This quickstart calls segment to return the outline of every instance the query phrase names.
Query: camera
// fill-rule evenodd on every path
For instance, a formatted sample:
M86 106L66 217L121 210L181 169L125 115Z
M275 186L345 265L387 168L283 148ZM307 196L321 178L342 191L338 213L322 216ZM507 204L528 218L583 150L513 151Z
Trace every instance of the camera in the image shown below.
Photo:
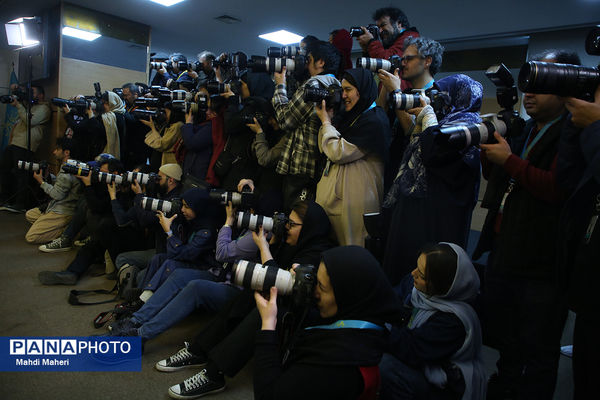
M507 126L503 120L499 119L497 115L493 114L482 115L483 122L477 124L455 125L446 125L440 128L440 133L447 136L448 144L453 147L462 149L474 145L492 143L494 140L494 132L497 131L501 136L506 136Z
M220 189L211 189L209 193L209 197L213 200L218 201L222 205L227 205L230 201L234 207L241 207L247 209L254 207L255 201L255 195L245 186L243 191L241 193L232 191L228 191Z
M307 86L305 90L303 98L304 102L313 102L319 104L324 100L325 100L327 108L335 108L341 104L342 100L342 90L340 86L336 84L332 84L326 88Z
M238 229L248 229L258 233L261 226L265 232L271 232L276 236L283 237L285 230L285 226L288 220L284 213L275 213L272 218L260 215L252 214L248 212L238 212L236 216L236 225Z
M362 68L367 69L373 72L376 72L380 69L393 73L397 69L402 69L402 58L396 55L392 55L388 60L382 59L372 58L368 58L362 57L357 59L356 64L356 68Z
M314 291L317 280L316 277L316 269L313 265L307 264L300 264L295 270L295 277L289 271L273 266L266 266L245 260L241 260L233 265L233 283L239 286L259 291L267 291L274 286L278 289L278 295L291 295L294 305L304 307L312 304L314 297Z
M281 57L268 57L253 55L246 66L254 72L266 72L271 73L275 72L280 73L285 66L288 71L304 70L306 64L304 56L299 55L293 58Z
M529 93L552 94L568 97L575 97L592 102L594 98L594 93L600 82L600 71L599 67L594 68L568 64L551 63L536 61L529 61L523 65L519 73L518 80L519 89L523 92Z
M207 82L207 91L211 94L220 94L225 93L230 91L238 95L241 93L241 85L240 81L231 81L227 83L221 83L215 80Z
M38 163L20 160L18 160L17 163L17 168L20 169L32 172L36 172L40 170L45 171L48 167L48 166L47 162L43 161L42 161Z
M225 53L220 56L217 60L213 60L212 63L213 68L220 68L223 80L227 82L239 80L241 76L241 72L247 68L247 57L245 53L241 52L238 52L230 54Z
M166 114L164 110L150 110L136 109L129 112L132 114L138 119L149 120L151 116L155 122L161 123L159 122L166 120Z
M372 35L375 40L380 40L379 32L379 28L377 25L373 24L369 24L366 28L368 32ZM351 37L358 37L364 34L365 33L363 29L359 26L357 27L351 27L349 31Z
M167 102L176 101L193 101L193 93L182 90L174 90L172 91L167 88L158 86L153 86L150 88L150 92L153 97L140 97L135 100L135 104L137 105L149 107L163 107Z
M108 173L99 171L98 169L92 168L88 165L75 160L70 160L61 167L63 172L74 175L79 176L87 176L91 171L91 179L98 182L107 184L114 183L120 186L123 182L123 176L116 174Z
M27 99L28 97L27 92L22 89L21 87L18 87L12 90L10 95L6 95L0 96L0 103L5 104L9 104L16 100L17 101L22 101Z
M284 46L282 47L269 47L267 50L267 56L270 57L280 58L281 57L295 57L299 55L304 56L306 55L305 49L297 46Z
M172 108L175 110L179 110L185 113L191 112L194 115L205 117L206 113L208 110L208 100L206 96L199 95L197 101L190 101L176 100L172 101Z
M59 98L52 98L51 101L52 104L58 107L62 107L67 106L71 109L72 112L78 115L83 115L91 105L93 110L97 109L96 108L96 102L90 101L85 98L78 98L74 100L70 100Z
M160 211L167 215L179 214L181 211L182 203L181 199L176 198L169 201L155 198L147 197L142 197L140 204L140 206L143 210L157 212L155 211Z
M151 182L156 182L160 181L160 176L155 173L149 173L135 172L127 171L123 176L126 181L132 184L135 179L140 185L146 185Z

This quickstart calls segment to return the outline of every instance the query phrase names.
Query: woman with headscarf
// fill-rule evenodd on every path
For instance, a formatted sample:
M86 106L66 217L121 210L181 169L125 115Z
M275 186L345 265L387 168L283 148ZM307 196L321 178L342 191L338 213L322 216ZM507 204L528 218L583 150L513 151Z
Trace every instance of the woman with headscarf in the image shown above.
M384 166L388 149L390 133L389 123L384 111L374 103L377 97L377 87L370 71L363 69L352 69L345 72L342 82L342 99L344 111L336 118L337 122L332 124L324 103L316 109L322 125L319 131L319 148L328 158L322 177L317 186L316 200L327 212L340 245L354 245L364 246L364 240L367 235L363 220L363 214L378 212L383 198L383 182Z
M105 91L102 97L104 111L101 115L102 122L105 129L106 137L106 144L102 152L110 154L119 159L121 159L121 154L126 154L124 147L126 142L125 137L125 117L124 115L126 110L123 102L119 96L113 92L109 91Z
M175 144L181 137L181 133L185 118L183 111L174 108L172 102L167 102L165 106L166 121L157 127L155 122L151 116L149 121L143 120L139 121L151 129L145 136L145 143L154 150L151 157L151 165L153 170L158 170L159 167L166 164L177 163L175 152ZM160 155L160 162L157 161Z
M479 115L483 89L481 84L465 75L457 74L436 81L433 85L444 97L445 106L434 110L431 106L419 107L407 111L415 116L412 126L406 131L408 142L401 155L400 167L390 176L393 181L385 197L382 208L389 224L383 267L394 286L412 270L417 259L419 249L426 244L447 241L466 247L470 228L472 212L477 200L480 176L479 150L475 145L460 150L443 142L447 136L439 134L439 127L481 122ZM399 79L396 75L386 74L400 87Z
M193 188L186 191L182 196L181 218L177 219L178 214L174 214L168 218L159 210L157 214L161 226L167 236L167 252L155 255L152 259L147 270L144 280L140 286L144 291L140 297L141 301L146 301L170 275L174 271L178 268L202 268L207 269L214 265L211 258L212 252L215 246L215 239L214 202L210 199L207 190L199 188Z
M170 372L191 366L205 366L204 369L180 383L170 387L169 395L174 398L195 398L210 393L225 390L225 376L234 377L252 357L254 350L254 334L260 326L260 316L254 305L252 290L246 289L221 310L214 320L203 329L193 342L170 357L157 363L156 368L164 372ZM261 228L259 233L253 233L253 237L260 250L261 264L290 270L294 263L318 265L322 253L333 246L329 238L330 226L327 216L321 207L313 202L297 202L290 213L286 227L286 240L268 244Z
M455 244L443 242L421 251L416 267L412 272L412 289L399 294L405 301L406 326L394 327L390 339L388 354L384 355L380 365L382 378L381 399L445 399L480 400L485 398L486 378L481 352L482 348L481 327L475 310L470 305L478 294L480 282L478 275L466 252Z
M400 304L375 258L365 249L355 246L335 247L323 253L315 284L315 298L320 317L318 322L310 323L297 333L295 337L280 347L276 326L280 327L277 320L277 288L271 288L268 302L259 292L255 293L256 302L262 318L262 330L257 333L255 359L254 393L256 399L356 399L367 390L377 389L362 377L364 370L378 365L384 351L387 337L385 323L397 320L400 314ZM290 354L286 358L281 354Z

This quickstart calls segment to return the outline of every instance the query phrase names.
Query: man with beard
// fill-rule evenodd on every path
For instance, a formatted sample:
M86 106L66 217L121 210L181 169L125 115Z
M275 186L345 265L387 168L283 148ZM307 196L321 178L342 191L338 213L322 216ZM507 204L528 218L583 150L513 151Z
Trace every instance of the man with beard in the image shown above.
M365 33L357 38L358 41L366 56L373 58L388 59L394 55L403 56L404 40L410 37L418 37L419 33L415 27L411 27L407 18L403 11L397 8L391 7L377 9L373 15L373 19L378 27L381 40L376 40L373 36L367 29L363 27Z
M155 249L138 250L125 252L118 255L115 262L115 266L117 270L128 264L142 269L146 268L152 257L157 253L166 252L166 238L164 234L156 234L163 232L155 212L143 210L140 205L143 196L148 196L140 185L136 182L132 185L132 189L136 194L134 201L135 206L133 210L134 211L137 224L142 228L154 230L155 245ZM157 189L159 198L163 200L170 201L181 196L181 188L182 168L177 164L165 164L159 170L158 174L160 178ZM117 221L121 225L126 221Z

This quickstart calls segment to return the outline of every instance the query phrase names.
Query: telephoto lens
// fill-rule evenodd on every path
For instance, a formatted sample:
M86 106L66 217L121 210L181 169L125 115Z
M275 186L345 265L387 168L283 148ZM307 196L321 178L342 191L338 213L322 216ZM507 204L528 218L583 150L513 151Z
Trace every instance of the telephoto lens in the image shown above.
M167 68L167 63L165 62L150 62L150 69L154 69Z
M147 197L142 197L140 205L143 210L150 211L162 211L165 215L170 214L179 214L181 210L181 204L182 204L180 199L172 199L171 201L163 200L155 198Z
M591 101L593 101L593 96L596 89L600 83L600 71L596 68L567 64L551 63L535 61L529 61L523 65L519 73L518 80L519 89L523 92L528 93L551 94L567 97L575 97Z
M265 291L274 286L277 288L279 295L287 295L291 294L294 286L294 279L291 273L283 269L273 266L266 266L245 260L241 260L234 264L233 271L233 281L236 285L258 291Z
M494 133L497 130L500 135L505 136L507 131L507 126L505 122L500 119L495 115L484 115L485 120L478 124L452 125L447 125L440 128L439 134L448 136L448 144L452 147L462 149L466 148L472 145L486 144L495 142Z
M155 181L153 182L158 182L160 179L160 175L153 173L147 173L135 172L127 171L124 175L126 181L131 183L135 180L141 185L146 185L150 182Z
M40 170L44 170L47 168L47 164L48 163L44 162L37 163L20 160L19 161L18 159L17 164L18 169L20 169L28 171L36 172Z
M392 108L400 110L408 110L417 107L421 106L420 100L422 96L418 93L410 93L392 92L389 96L389 102Z
M274 224L273 218L268 217L260 215L252 214L248 212L238 212L236 218L236 225L238 229L249 229L253 231L258 232L262 225L264 232L270 232L273 230Z
M294 57L298 55L305 55L305 52L303 48L296 46L285 46L281 47L269 47L267 50L267 57Z
M285 66L288 71L302 70L305 65L304 57L298 55L295 59L289 58L263 57L264 56L252 56L248 63L248 68L255 72L266 72L271 73L275 72L280 73Z
M393 73L396 69L402 69L402 60L400 56L394 55L389 58L388 60L375 58L368 58L362 57L357 59L356 64L356 68L364 68L369 70L373 72L377 72L380 69Z
M63 172L74 175L79 176L87 176L90 172L92 170L87 164L79 162L76 161L75 163L65 163L61 168ZM74 161L75 160L68 160L70 161Z

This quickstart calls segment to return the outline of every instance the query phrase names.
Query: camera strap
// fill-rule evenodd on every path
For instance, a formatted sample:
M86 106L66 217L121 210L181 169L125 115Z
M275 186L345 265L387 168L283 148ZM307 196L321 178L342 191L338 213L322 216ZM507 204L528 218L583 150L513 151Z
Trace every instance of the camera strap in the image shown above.
M342 329L346 328L353 329L363 329L384 330L384 327L378 325L367 321L357 320L340 320L328 325L324 325L312 326L304 328L305 330L318 329Z
M598 194L595 199L595 202L594 213L591 218L585 233L584 238L584 242L585 244L589 244L597 223L600 213L600 194Z

